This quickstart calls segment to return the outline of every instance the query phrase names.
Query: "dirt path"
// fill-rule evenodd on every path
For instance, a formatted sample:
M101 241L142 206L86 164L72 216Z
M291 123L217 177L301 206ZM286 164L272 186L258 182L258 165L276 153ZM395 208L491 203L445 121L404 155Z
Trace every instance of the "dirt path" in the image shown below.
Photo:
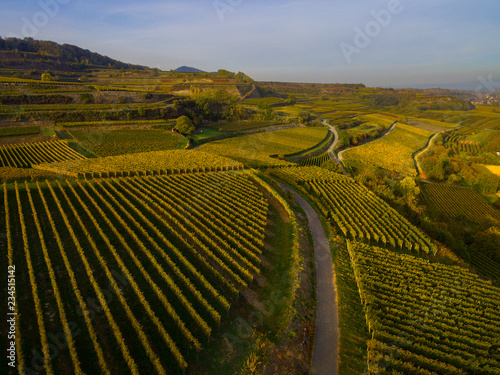
M397 121L396 121L383 136L380 137L368 142L360 144L359 146L361 146L377 141L390 134L395 128L398 123ZM353 146L339 152L338 154L338 158L341 162L343 159L343 154L344 152L356 147L359 147L357 146Z
M322 123L330 129L333 133L335 137L333 142L330 147L329 146L328 152L333 154L333 151L339 141L339 136L336 128L328 123L325 119Z
M331 130L335 137L333 142L327 151L329 155L332 159L334 161L340 166L344 175L347 175L347 172L345 170L343 165L340 160L336 158L333 152L339 141L339 136L336 128L332 125L328 124L326 120L323 120L323 122L321 122Z
M338 356L339 334L338 309L334 272L329 243L318 216L311 206L298 194L293 190L283 185L281 185L286 191L290 191L295 194L295 199L306 213L308 220L310 230L313 238L314 246L316 273L316 284L317 304L315 338L312 357L311 369L310 375L338 375Z
M423 174L418 158L428 150L433 144L435 138L442 133L444 132L442 131L440 132L435 134L430 137L428 141L426 146L420 151L416 154L415 154L413 158L417 173L421 178Z

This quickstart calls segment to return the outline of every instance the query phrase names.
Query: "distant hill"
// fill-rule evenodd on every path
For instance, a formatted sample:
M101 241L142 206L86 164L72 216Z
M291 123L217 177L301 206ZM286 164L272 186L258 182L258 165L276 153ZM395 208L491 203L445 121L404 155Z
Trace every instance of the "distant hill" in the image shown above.
M204 73L206 72L199 69L187 66L182 66L174 70L176 72L193 73Z
M490 91L489 82L483 78L483 80L471 81L460 82L452 83L441 83L419 84L403 86L394 86L394 88L404 88L427 89L433 89L437 88L451 90L474 91L476 90L484 92ZM496 89L496 82L493 82L492 87Z
M83 71L89 69L103 68L126 69L149 69L148 67L137 65L128 64L73 45L65 44L59 44L55 42L35 40L31 38L17 39L19 38L10 38L4 39L0 36L0 63L2 68L23 69L32 69L62 71Z

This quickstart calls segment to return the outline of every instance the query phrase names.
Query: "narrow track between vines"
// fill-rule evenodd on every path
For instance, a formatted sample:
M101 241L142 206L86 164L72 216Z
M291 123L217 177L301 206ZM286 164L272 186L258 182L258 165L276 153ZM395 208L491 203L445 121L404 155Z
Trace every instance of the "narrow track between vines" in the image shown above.
M280 185L287 191L294 193L296 201L306 213L309 227L313 238L315 258L317 306L315 336L310 375L338 375L338 370L339 336L338 303L336 293L335 276L328 238L325 233L320 220L317 214L307 201L302 198L297 192L283 185Z

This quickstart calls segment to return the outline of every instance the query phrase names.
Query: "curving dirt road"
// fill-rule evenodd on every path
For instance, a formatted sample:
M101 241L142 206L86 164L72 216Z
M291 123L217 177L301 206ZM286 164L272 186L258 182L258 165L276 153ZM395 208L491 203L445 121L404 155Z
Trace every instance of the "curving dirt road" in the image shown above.
M413 157L414 162L417 172L417 173L421 178L422 176L422 171L418 158L423 154L431 147L432 147L434 140L437 136L444 132L445 131L441 131L441 132L435 134L430 137L426 146L419 152Z
M347 175L347 174L340 160L336 158L333 152L339 141L339 136L336 128L332 125L328 124L326 120L323 120L323 122L321 122L331 130L335 137L333 142L327 151L332 160L336 162L341 167L343 174Z
M326 120L323 120L322 124L329 128L333 133L335 137L333 142L329 148L328 151L330 154L339 142L339 136L337 131L335 127L329 124L328 123Z
M316 284L317 304L315 336L310 375L338 375L338 353L339 337L338 304L336 293L335 276L329 243L318 216L311 206L295 191L283 185L280 185L287 191L294 193L296 202L300 205L307 215L309 228L313 237L315 258L316 274Z

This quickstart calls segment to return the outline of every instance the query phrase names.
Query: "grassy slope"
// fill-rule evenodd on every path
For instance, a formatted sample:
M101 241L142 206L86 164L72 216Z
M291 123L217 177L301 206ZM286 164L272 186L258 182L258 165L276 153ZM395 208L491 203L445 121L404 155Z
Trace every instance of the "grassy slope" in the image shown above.
M325 137L327 133L327 129L323 127L316 127L312 128L303 128L289 129L272 132L262 133L217 141L201 146L199 150L232 158L247 165L256 167L270 165L280 165L289 164L285 161L281 161L268 156L272 155L283 155L298 152L312 147L321 142Z
M367 350L366 343L369 338L365 317L349 255L346 247L345 240L339 236L331 236L330 243L333 261L335 269L337 290L339 302L339 320L340 336L339 359L339 375L362 374L366 368L366 359ZM330 227L332 233L334 229Z
M355 161L410 175L415 175L415 170L412 155L414 152L425 146L428 138L432 133L424 130L401 124L398 124L396 128L388 135L376 141L349 150L344 153L344 159Z

